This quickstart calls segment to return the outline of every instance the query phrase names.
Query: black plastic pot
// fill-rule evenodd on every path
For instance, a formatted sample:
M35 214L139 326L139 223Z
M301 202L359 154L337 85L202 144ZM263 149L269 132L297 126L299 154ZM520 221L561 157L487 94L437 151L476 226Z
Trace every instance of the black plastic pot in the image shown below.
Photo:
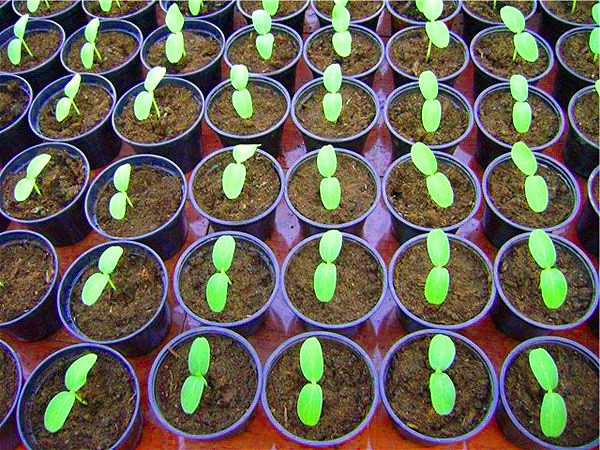
M577 222L577 234L580 241L587 251L598 257L599 247L599 227L600 207L598 201L594 193L594 186L598 186L599 180L600 167L597 167L590 176L587 183L587 200L584 206L583 211Z
M594 85L589 85L576 93L571 99L568 106L567 113L569 124L568 136L565 144L563 148L563 156L565 163L572 171L587 179L599 163L599 143L591 140L581 130L578 125L575 115L575 107L580 98L587 94L596 95Z
M390 15L391 27L392 34L408 26L424 26L426 21L416 21L399 14L392 8L391 3L392 0L385 0L385 6ZM447 17L441 20L446 23L447 27L450 29L454 20L462 9L462 0L443 0L446 1L453 1L456 5L456 9Z
M132 23L138 27L144 36L148 36L153 30L157 28L157 23L155 9L156 0L150 0L147 6L130 14L126 14L121 16L110 17L113 19L125 20ZM87 2L98 1L96 0L82 0L83 9L89 20L97 17L101 20L108 17L97 16L91 12L87 6ZM133 0L125 0L129 2Z
M16 352L5 342L0 339L0 351L8 355L15 367L16 377L16 382L15 391L12 398L8 399L9 403L9 408L5 416L0 418L0 448L7 450L13 450L18 445L20 441L16 423L16 408L21 391L24 377L22 365Z
M276 16L272 17L272 21L275 25L277 23L285 25L296 31L301 36L303 33L305 13L310 3L310 0L305 0L304 5L296 12L287 16L280 17ZM242 0L236 0L237 9L244 18L249 26L252 24L251 14L244 10L242 6Z
M463 1L462 5L463 15L463 36L466 42L470 43L475 35L485 29L493 26L502 25L502 22L496 22L485 19L477 15L471 11L467 3ZM532 0L532 6L531 10L528 14L524 15L525 21L529 21L533 17L537 10L537 6L538 0Z
M73 33L73 32L86 23L86 17L82 8L82 0L71 0L72 5L60 11L47 15L38 15L30 17L32 18L38 18L51 20L62 26L67 37ZM20 17L24 14L18 8L19 4L27 2L24 0L12 0L12 7L15 14Z
M229 2L222 8L207 14L200 14L197 16L189 16L190 18L203 20L211 23L218 27L223 33L226 38L231 35L233 29L235 0L229 0ZM168 9L174 2L174 0L159 0L160 8L166 13Z
M351 20L350 23L364 26L374 31L376 31L379 20L379 18L382 14L385 8L385 1L381 0L382 4L375 13L367 17L355 20ZM310 5L314 12L317 17L320 27L331 25L331 16L325 14L317 8L316 4L316 0L310 0Z
M583 24L567 20L556 15L550 11L546 5L544 0L538 0L540 4L540 11L541 15L540 26L540 32L551 45L555 44L561 35L573 28L580 27L583 25L593 25L593 21L591 16L588 24Z

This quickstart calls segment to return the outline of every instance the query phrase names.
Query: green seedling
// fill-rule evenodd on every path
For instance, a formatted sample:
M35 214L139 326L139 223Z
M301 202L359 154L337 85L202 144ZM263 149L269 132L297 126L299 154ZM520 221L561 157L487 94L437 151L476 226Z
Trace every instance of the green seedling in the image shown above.
M260 9L252 12L252 21L255 32L256 30L257 36L255 42L256 47L259 54L264 60L269 60L272 56L274 41L274 36L271 32L271 16L264 10Z
M312 427L316 425L319 421L321 416L323 403L323 394L322 387L318 384L323 375L324 369L324 363L322 349L320 342L316 337L310 337L303 342L300 351L300 365L302 373L308 383L304 385L300 392L297 403L297 414L304 425Z
M544 435L551 438L557 438L564 432L567 420L567 411L565 402L561 395L554 391L558 385L558 371L555 362L549 353L544 348L537 348L530 351L528 356L530 368L539 384L545 392L540 409L540 426Z
M528 205L534 212L540 213L546 210L548 205L549 197L546 181L540 175L536 175L537 169L537 162L533 153L527 145L523 142L519 141L512 146L511 153L511 158L516 167L526 176L524 187L525 194Z
M538 47L535 39L533 35L525 30L525 19L521 11L514 7L510 6L505 6L500 10L500 14L502 21L509 30L514 33L513 40L514 46L513 61L519 56L528 62L533 62L537 60L539 55Z
M99 299L107 284L116 292L116 287L110 277L114 271L125 250L120 246L110 246L101 255L98 262L98 267L99 271L92 274L86 281L81 293L82 301L85 305L90 306L94 304Z
M112 8L113 0L102 0L98 0L98 2L102 11L106 13L110 12L111 8ZM114 0L114 2L116 5L119 10L121 6L120 0Z
M323 110L325 117L329 122L336 123L341 113L342 107L342 97L340 92L342 81L342 76L340 64L330 64L325 70L323 76L323 83L327 92L322 99Z
M329 230L323 234L319 242L319 253L322 261L316 268L313 278L313 287L316 297L320 302L327 303L332 299L336 289L337 281L337 268L334 263L341 251L343 236L338 230Z
M133 204L127 193L129 185L132 167L128 162L118 167L115 171L113 177L113 183L117 191L111 198L109 202L109 212L112 217L117 220L121 220L125 218L127 204L133 209Z
M593 58L595 64L598 60L598 56L600 52L600 3L596 3L592 9L592 15L594 23L599 26L594 27L590 33L589 40L589 46L592 53L594 55Z
M352 45L352 38L351 34L348 30L350 23L350 14L346 6L346 1L337 0L332 10L331 17L334 33L332 37L332 43L334 50L340 57L344 58L350 56Z
M65 96L59 99L56 106L55 113L56 120L60 122L64 121L70 113L71 108L72 106L78 116L82 114L81 113L75 102L75 97L77 96L81 82L81 74L75 74L65 86L63 91Z
M430 260L433 266L429 272L426 279L424 291L425 296L428 302L435 305L442 304L445 300L448 293L450 281L450 275L448 270L445 266L448 264L450 255L450 245L447 237L443 230L439 229L433 229L428 233L426 241L427 252Z
M234 147L232 152L233 158L235 162L228 164L223 173L222 178L222 185L223 191L226 197L231 200L238 198L242 191L244 186L246 175L246 168L243 163L253 156L258 148L260 147L260 144L239 144Z
M154 105L155 112L157 117L160 118L161 114L159 107L154 96L154 92L166 74L166 68L158 66L151 69L148 73L144 82L144 90L137 94L134 103L134 113L138 121L142 121L148 119L152 108Z
M442 416L449 415L452 411L455 405L456 393L455 387L451 379L445 372L452 364L455 358L456 351L455 346L451 339L447 336L442 334L437 334L431 339L428 350L428 355L429 365L435 371L430 375L429 384L430 396L432 405L436 413Z
M170 32L165 44L165 51L168 61L173 64L178 63L182 58L186 56L184 39L182 31L183 29L185 19L178 6L177 3L173 3L168 9L165 20L166 25Z
M205 6L203 0L188 0L188 8L191 15L196 16L202 11L204 11Z
M419 88L425 100L423 104L421 114L423 127L428 132L434 132L438 130L441 122L441 102L437 99L438 93L438 82L435 74L431 71L428 70L421 73L418 82Z
M252 117L253 113L253 106L251 94L247 88L248 80L249 76L247 66L239 64L232 66L230 74L230 80L234 90L232 97L232 103L238 115L243 119L248 119Z
M93 368L97 361L98 356L92 352L80 357L70 365L65 374L64 383L67 390L59 392L51 399L46 408L44 415L44 427L51 433L55 433L62 428L76 401L86 406L89 403L77 392L85 386L89 372Z
M101 62L102 60L101 55L96 45L96 43L100 22L98 18L94 18L89 22L84 31L86 42L82 47L80 51L80 57L84 68L89 70L93 65L95 55Z
M454 195L452 187L448 178L442 173L437 171L437 161L435 156L429 147L422 143L418 142L411 146L411 161L420 172L426 176L426 183L428 192L433 201L439 206L443 208L448 208L454 203Z
M520 133L524 133L528 132L531 125L532 115L531 107L527 101L528 99L528 84L526 79L521 75L512 75L510 79L510 91L512 96L515 101L512 112L512 119L514 128Z
M425 30L429 40L428 47L425 60L428 61L431 55L432 46L434 45L439 48L444 48L448 47L450 39L450 34L447 26L443 21L438 20L442 13L443 9L443 0L417 0L416 5L419 10L424 14L427 20L425 26Z
M33 57L33 53L25 41L24 37L29 17L27 14L18 19L13 28L13 33L15 38L10 41L7 47L7 53L10 63L16 66L20 64L22 56L22 49L23 47L30 57Z
M546 232L540 229L536 229L531 232L528 241L528 247L532 257L541 269L539 286L541 291L543 301L547 308L552 309L558 309L565 301L568 291L568 286L567 281L563 273L555 266L556 260L556 250L553 242Z
M275 16L279 8L279 0L262 0L262 7L271 17Z
M27 0L26 3L27 10L32 13L33 13L37 12L42 1L38 0ZM48 0L43 0L44 3L47 9L50 9L50 5Z
M206 288L206 297L208 305L213 312L218 313L224 309L226 303L228 291L228 286L232 283L226 272L228 271L231 266L236 246L236 242L232 236L225 235L219 237L215 242L212 253L212 261L216 271L209 279Z
M339 207L341 200L341 186L338 178L334 177L337 167L337 159L335 150L332 145L324 145L319 151L317 155L317 168L322 178L319 189L320 193L320 197L323 205L327 210L333 210Z
M198 408L204 389L208 384L205 377L209 369L211 353L209 342L205 337L199 337L194 339L188 354L188 369L190 374L185 380L180 393L180 403L184 412L189 415L193 414Z
M28 199L34 189L38 196L43 195L37 185L36 180L43 170L51 160L51 156L48 154L39 154L31 160L27 166L25 177L18 181L14 188L14 197L17 202L21 202Z

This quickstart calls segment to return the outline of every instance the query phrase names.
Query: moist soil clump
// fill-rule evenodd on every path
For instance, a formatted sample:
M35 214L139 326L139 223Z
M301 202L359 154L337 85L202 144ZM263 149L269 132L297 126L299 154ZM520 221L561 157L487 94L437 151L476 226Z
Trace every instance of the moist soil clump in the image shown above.
M138 12L147 6L150 1L148 0L121 0L119 8L114 1L112 6L108 12L103 11L100 6L99 1L91 0L84 0L86 3L86 7L91 14L100 17L123 17Z
M367 364L354 350L342 343L329 338L322 337L318 339L321 343L324 362L323 376L318 384L322 387L324 405L321 417L317 425L309 427L302 423L297 414L296 404L300 391L307 382L300 369L299 356L302 343L297 343L285 350L277 362L273 365L266 382L266 391L269 407L276 420L288 431L303 438L318 441L332 440L348 434L357 428L368 414L374 395L373 381Z
M423 22L427 21L426 17L420 12L416 6L416 0L404 0L402 1L390 1L392 9L400 15L414 21ZM443 10L438 20L442 20L451 15L457 8L457 1L443 1Z
M32 17L46 17L62 11L66 9L73 4L73 0L50 0L46 1L40 1L37 11L33 12L29 11L27 7L26 1L22 1L18 2L17 8L20 13L29 15Z
M158 66L162 66L166 68L168 73L184 74L196 71L211 63L218 56L221 49L221 45L217 39L210 35L198 32L183 30L183 35L186 55L182 57L180 61L174 64L168 61L165 50L166 38L156 42L150 48L146 56L149 66L153 67Z
M231 0L204 0L203 2L204 6L199 10L198 16L193 16L190 11L189 6L188 0L175 0L175 2L170 2L169 5L173 3L177 3L181 12L185 16L189 16L202 19L200 16L212 13L225 8L225 7L231 3Z
M269 73L281 69L293 61L300 51L297 41L292 35L284 31L273 28L271 32L274 36L273 52L270 59L266 60L261 57L257 51L255 42L258 35L254 30L244 34L232 42L228 50L228 55L229 59L232 64L242 64L246 65L251 73Z
M565 39L561 48L559 49L567 66L580 75L596 81L599 77L600 70L598 61L594 62L594 56L589 47L590 30L575 33L569 36Z
M557 0L540 0L552 13L566 20L582 24L592 24L592 8L596 2L584 0L576 2L575 11L572 11L572 5L573 1Z
M369 0L365 1L361 0L349 0L346 5L346 7L350 13L351 21L355 21L369 17L376 13L380 9L383 2L375 0ZM316 7L321 14L329 18L331 17L331 13L336 2L333 1L316 0L315 5Z
M306 3L306 1L299 1L289 0L280 2L279 7L274 17L279 18L290 16L300 10ZM242 0L241 4L242 8L247 14L252 15L253 12L259 9L263 9L262 1L250 0Z
M67 66L77 72L86 72L99 73L108 71L121 66L135 53L138 47L138 42L134 37L127 33L118 31L100 31L97 36L96 47L102 59L100 59L95 55L92 67L88 69L83 66L80 55L81 49L86 42L85 37L81 35L71 46L68 52L66 60Z
M8 58L7 50L8 42L0 51L0 72L18 72L28 70L38 66L50 59L62 44L62 36L56 29L49 31L40 31L26 32L25 37L25 41L33 53L31 57L23 47L21 54L21 62L16 66L12 64Z
M596 92L593 90L581 96L576 103L574 109L574 115L575 121L580 130L587 138L596 143L600 143L600 131L599 126L600 120L599 97Z
M26 92L20 87L20 83L16 79L0 85L0 131L13 123L23 112L26 109L29 98Z
M18 375L15 363L12 357L4 346L0 344L0 422L5 419L10 409L15 402L16 398L18 383Z
M495 2L488 0L465 0L463 3L463 7L469 10L475 16L491 22L498 23L502 22L500 15L500 9L505 6L511 6L517 8L525 17L532 12L534 2L530 1L512 0L499 0Z

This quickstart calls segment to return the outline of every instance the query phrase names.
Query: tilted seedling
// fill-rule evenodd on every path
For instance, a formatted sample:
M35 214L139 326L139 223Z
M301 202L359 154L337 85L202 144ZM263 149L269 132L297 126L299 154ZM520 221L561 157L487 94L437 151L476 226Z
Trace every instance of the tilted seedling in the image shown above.
M70 413L76 401L86 406L88 403L78 392L85 386L89 372L95 366L98 356L92 352L80 357L71 364L66 372L64 380L66 391L61 391L52 398L46 407L44 415L44 427L51 433L55 433L62 428Z
M448 293L450 281L450 275L448 270L445 266L448 264L450 255L450 243L444 231L440 229L433 229L428 234L426 240L427 253L433 266L427 276L424 289L424 293L427 301L432 304L437 305L442 304L445 300Z
M548 190L546 182L542 176L536 174L537 170L537 161L533 153L527 145L523 142L519 141L512 146L511 153L511 158L516 167L526 176L524 186L525 194L528 206L535 212L540 213L547 209L549 198Z
M32 13L33 13L37 12L41 3L41 0L27 0L26 3L27 10ZM47 9L51 9L50 8L49 0L43 0L44 3Z
M80 74L75 74L65 86L63 91L65 96L59 99L56 106L55 113L56 120L60 122L64 121L70 113L72 106L78 116L82 115L75 102L75 98L78 94L82 78Z
M165 44L165 51L168 61L173 64L178 63L182 58L186 56L184 39L182 31L185 23L185 19L179 8L178 3L173 3L168 9L165 20L166 25L170 32Z
M102 0L98 0L101 10L106 13L110 12L111 9L113 4L113 0ZM114 0L114 2L116 5L119 10L121 6L120 0Z
M121 220L125 218L127 204L133 209L133 204L127 193L129 185L132 167L128 162L118 167L115 171L113 177L113 184L117 191L111 198L109 202L109 212L112 218L119 220Z
M319 242L319 253L322 260L317 267L314 273L313 280L313 288L316 296L319 301L325 303L331 301L335 292L337 283L337 268L334 263L341 251L343 236L338 230L329 230L323 234Z
M334 50L340 57L344 58L349 56L351 52L352 42L352 38L351 34L348 30L351 18L348 9L346 8L347 0L335 0L335 4L332 10L331 17L334 33L332 37L332 43Z
M513 61L519 56L528 62L533 62L537 60L539 55L538 47L535 39L533 35L525 30L525 19L521 11L514 7L510 6L505 6L500 10L500 14L502 21L509 30L514 33L513 40L514 47L513 56Z
M598 60L598 56L600 52L600 3L596 3L592 9L592 14L593 20L596 25L590 33L589 40L589 44L590 50L594 56L592 57L595 64Z
M137 94L134 103L134 113L138 121L142 121L148 119L152 108L154 105L155 112L157 117L160 119L161 115L159 107L154 96L154 92L166 74L166 68L158 66L151 69L148 73L144 82L144 90Z
M298 416L304 425L312 427L316 425L319 421L321 416L323 403L323 394L322 387L318 384L323 376L324 368L324 363L322 349L320 342L316 337L310 337L303 342L300 351L300 367L303 375L308 382L300 391L297 403L297 412Z
M528 247L531 255L537 264L541 269L539 286L544 304L548 309L558 309L565 301L568 291L568 286L567 281L563 273L555 266L556 260L556 250L553 242L546 232L540 229L536 229L531 232L528 241Z
M274 41L274 36L271 32L271 16L264 10L260 9L252 12L252 21L254 29L258 35L256 38L255 43L259 55L265 60L269 60L272 56Z
M226 197L231 200L238 198L242 191L244 186L246 175L246 168L243 163L253 156L258 148L260 147L260 144L240 144L233 147L232 155L235 162L228 164L225 169L222 176L222 185L223 191Z
M443 208L449 208L454 202L454 193L449 180L445 175L437 170L437 159L429 147L422 143L418 142L411 146L410 156L412 162L419 171L426 176L426 184L428 192L433 201L439 206Z
M193 342L188 353L188 369L190 374L185 380L180 393L180 403L183 410L186 414L191 415L197 410L203 394L204 389L208 384L205 377L209 369L211 353L209 342L205 337L196 337Z
M262 7L271 17L275 16L279 8L279 0L262 0Z
M218 313L224 309L227 300L228 286L232 283L226 272L230 269L232 262L236 246L235 239L231 236L225 235L219 237L214 244L212 254L212 261L216 271L209 279L206 288L206 297L209 307L213 312Z
M89 70L93 65L95 55L101 62L102 60L101 55L96 45L96 43L100 22L98 18L94 18L86 25L84 32L84 36L87 42L82 47L80 51L80 57L84 67Z
M204 10L204 4L203 0L188 0L188 8L191 15L196 16L202 11Z
M425 99L421 112L422 123L425 130L430 133L438 130L441 122L441 102L437 99L438 95L438 81L435 75L432 71L427 70L421 73L419 77L418 84L422 95Z
M232 96L232 103L238 115L243 119L248 119L252 117L253 113L253 106L251 94L247 88L249 75L247 67L244 65L238 64L240 65L233 65L230 74L230 81L234 89Z
M116 268L117 265L125 250L120 246L110 246L101 255L98 262L98 267L99 271L92 274L86 281L83 287L81 295L83 303L88 306L95 304L108 284L115 292L117 289L110 277Z
M37 185L36 180L43 170L51 160L51 156L48 154L40 154L33 158L28 164L25 177L18 181L14 188L14 197L17 202L21 202L28 199L34 189L38 196L43 195Z
M323 83L327 92L322 99L322 104L323 110L326 120L333 123L337 122L342 110L342 97L340 91L342 83L342 76L340 64L330 64L325 70L323 76Z
M328 210L333 210L339 207L341 200L341 186L338 178L334 176L337 168L337 159L335 150L332 145L325 145L318 151L317 158L317 169L322 177L319 188L320 196L323 206Z
M27 14L19 18L13 27L13 33L15 37L9 43L7 47L7 53L9 61L15 66L20 64L22 57L22 49L23 47L30 57L33 57L33 53L25 41L24 37L29 17Z
M416 0L417 9L423 13L427 19L425 26L425 30L429 40L425 61L428 62L431 55L432 45L434 45L439 48L445 48L449 46L450 36L447 25L443 21L438 20L442 13L443 9L443 0Z
M517 132L522 134L528 132L531 125L532 115L531 107L527 101L528 99L528 84L526 79L521 75L512 75L510 79L510 91L512 96L515 101L512 112L512 119L513 125Z
M449 415L455 407L456 392L454 384L450 377L445 372L454 362L456 351L454 343L448 336L441 334L437 334L431 339L428 350L428 359L430 367L434 370L429 379L429 386L431 403L436 413L442 416Z

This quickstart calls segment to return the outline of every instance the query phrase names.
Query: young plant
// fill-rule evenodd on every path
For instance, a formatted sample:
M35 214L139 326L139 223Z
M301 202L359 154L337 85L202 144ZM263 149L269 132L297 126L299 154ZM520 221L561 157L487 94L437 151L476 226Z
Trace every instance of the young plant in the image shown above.
M132 201L127 194L127 192L129 185L131 173L131 164L127 163L118 167L115 171L113 177L113 183L117 191L111 198L109 202L109 212L112 218L117 220L121 220L125 217L127 204L133 209Z
M437 161L435 156L428 146L422 143L418 142L411 146L411 161L420 172L426 176L426 184L428 192L433 201L439 206L443 208L448 208L454 203L454 195L452 187L448 178L442 173L437 171Z
M433 266L429 272L426 279L424 291L425 296L428 302L435 305L443 304L448 294L450 279L450 275L448 270L445 266L448 264L450 255L450 245L447 237L443 230L439 229L433 229L428 233L426 241L427 252L430 260Z
M352 42L352 38L351 34L348 30L350 23L350 14L347 8L346 9L347 0L335 0L335 6L333 7L331 15L332 25L335 32L332 37L332 43L334 50L340 57L344 58L349 56L351 52Z
M239 144L239 145L234 146L232 153L235 163L230 163L225 169L222 176L222 185L223 191L226 197L231 200L238 198L242 191L244 186L246 175L246 168L243 163L254 155L260 144Z
M89 22L84 31L86 42L82 47L80 51L80 57L84 67L89 70L93 65L95 55L99 60L102 61L101 55L96 45L96 41L100 23L99 18L94 18Z
M600 3L596 3L592 9L592 13L593 21L599 26L595 26L590 33L589 42L589 46L592 53L594 55L593 58L595 64L598 60L598 56L600 52Z
M443 416L451 413L455 405L456 392L455 387L451 379L445 372L452 364L455 358L456 351L455 346L451 339L447 336L442 334L437 334L431 339L428 350L428 355L429 365L435 371L430 375L429 384L430 395L432 406L437 414Z
M248 68L244 65L239 64L232 66L230 74L230 80L234 90L232 97L232 103L238 115L243 119L248 119L252 117L253 113L253 107L251 94L247 88L248 80Z
M71 108L72 106L79 117L81 113L75 102L75 97L77 96L81 82L81 74L75 74L65 86L63 91L65 95L64 97L60 98L56 106L55 115L57 121L60 122L64 121L70 113Z
M547 308L552 309L558 309L565 301L568 291L567 281L564 275L558 268L554 266L556 262L556 250L553 242L546 232L540 229L536 229L531 232L528 241L528 247L532 257L541 269L539 285L543 301Z
M319 251L322 261L317 267L314 273L313 280L313 288L316 296L319 301L325 303L329 302L332 298L335 292L337 283L337 268L334 263L341 251L343 238L341 233L337 230L329 230L322 235L319 244Z
M189 11L193 16L197 16L200 12L204 10L204 4L203 0L188 0L188 7Z
M334 176L337 168L337 159L335 150L332 145L324 145L319 151L317 155L317 167L320 174L323 177L320 183L319 191L321 200L324 207L328 210L333 210L339 207L341 200L341 186L339 180Z
M514 33L513 40L514 46L513 61L519 56L528 62L533 62L537 60L539 55L537 44L533 35L525 31L525 18L519 9L511 6L505 6L500 10L500 14L502 21L509 30Z
M180 393L180 403L183 410L186 414L190 415L194 413L199 405L204 389L208 384L205 377L210 365L210 346L208 340L204 337L199 337L194 339L188 354L188 367L190 374L185 380Z
M7 47L7 53L9 61L15 66L20 64L22 56L22 49L23 47L30 57L33 57L33 53L25 41L24 37L29 17L27 14L18 19L13 28L13 33L15 38L10 41Z
M106 13L110 12L111 8L112 8L113 0L103 0L98 0L98 2L102 11ZM120 0L114 0L114 2L119 10L121 7Z
M441 122L441 102L437 99L438 93L438 82L435 74L431 71L428 70L421 73L418 82L419 88L425 100L423 104L421 113L423 126L426 131L431 133L437 131Z
M324 96L322 102L323 110L325 117L329 122L336 123L341 113L342 107L342 97L340 92L342 81L342 76L340 64L330 64L325 70L323 76L323 83L327 92Z
M59 392L51 399L46 408L44 415L44 427L51 433L55 433L62 428L76 401L84 405L88 404L86 400L77 392L84 387L89 373L96 363L98 356L92 352L80 357L70 365L65 374L64 383L67 390Z
M512 120L514 128L516 129L518 133L524 133L528 132L531 125L532 115L531 107L527 101L528 99L528 84L526 79L521 75L512 75L510 79L510 91L512 96L515 101L512 112Z
M185 19L179 8L178 3L173 3L168 9L165 20L166 25L170 32L165 44L165 51L168 61L173 64L178 63L182 58L186 56L184 39L182 31L183 29Z
M154 105L155 113L159 119L161 116L160 110L154 96L154 92L155 90L166 74L166 68L158 66L151 69L148 73L144 82L144 90L137 94L134 103L134 113L138 121L142 121L148 119L152 108Z
M104 290L107 284L116 292L116 287L109 276L114 272L120 259L125 250L120 246L110 246L101 255L98 262L98 267L99 271L92 274L86 281L83 287L81 295L83 303L88 306L95 304Z
M539 384L546 392L543 398L540 410L540 426L544 435L551 438L557 438L564 432L567 420L567 411L565 402L561 395L554 391L558 384L558 371L555 362L549 353L544 348L537 348L530 351L528 356L530 368Z
M26 3L27 10L32 13L34 13L38 11L41 1L39 0L27 0ZM50 5L48 0L43 0L45 5L47 9L50 9Z
M416 7L424 14L427 19L425 26L425 30L429 40L425 61L428 62L431 54L432 44L439 48L445 48L449 45L450 35L447 25L443 21L438 20L442 13L443 9L443 0L416 0Z
M227 272L231 266L236 246L236 242L232 236L225 235L219 237L215 242L212 253L212 259L216 272L210 277L206 286L206 296L209 307L213 312L218 313L224 309L226 303L228 291L228 287L231 282Z
M536 175L537 169L537 162L533 153L525 143L519 141L512 146L511 153L511 158L516 167L526 176L524 187L527 204L534 212L541 213L547 209L549 197L547 185L543 177Z
M252 21L254 29L258 36L256 37L255 44L259 55L265 60L269 60L272 56L274 41L274 36L271 32L271 16L264 10L260 9L252 12Z
M40 196L43 195L36 183L36 179L51 160L51 156L48 154L40 154L32 159L27 166L25 177L18 181L14 188L14 197L17 202L21 202L27 200L30 196L33 190Z
M279 8L279 0L262 0L262 7L271 17L275 16Z
M297 414L304 425L312 427L318 423L321 417L323 401L323 393L322 388L318 383L322 378L324 370L324 363L321 344L316 337L310 337L303 342L300 351L300 365L302 373L308 383L304 385L300 392L297 403Z

